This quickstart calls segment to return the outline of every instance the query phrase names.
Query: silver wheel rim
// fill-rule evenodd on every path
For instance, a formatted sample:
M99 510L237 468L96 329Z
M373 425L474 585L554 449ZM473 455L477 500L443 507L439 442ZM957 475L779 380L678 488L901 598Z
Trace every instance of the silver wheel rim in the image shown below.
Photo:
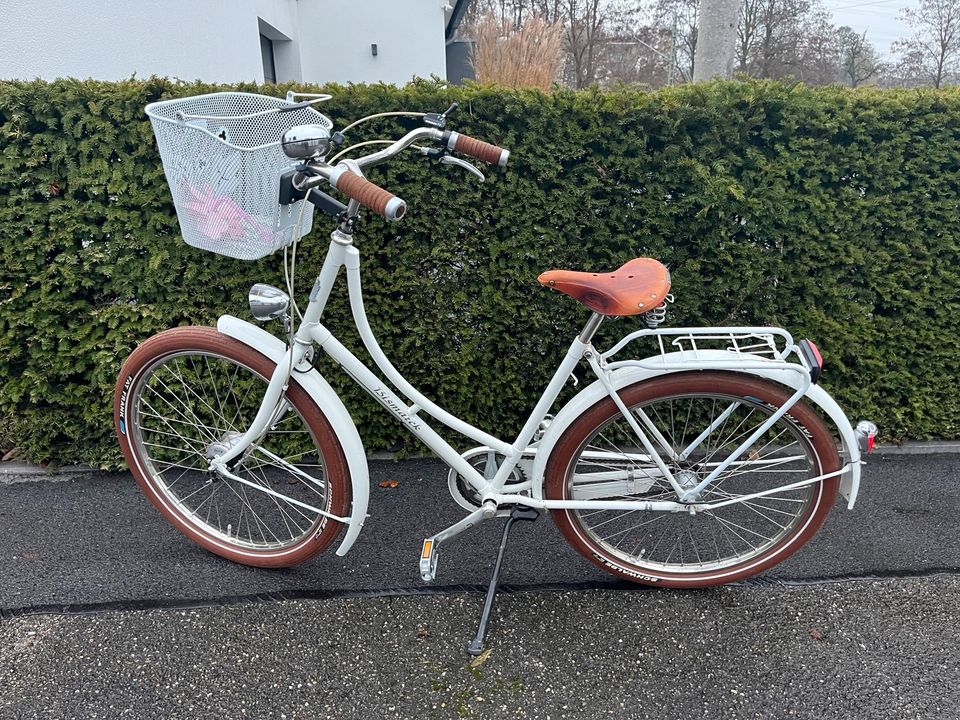
M799 534L812 515L811 506L819 502L823 483L814 484L693 515L661 512L588 510L569 512L577 532L606 557L641 573L679 575L718 573L768 555L770 550ZM740 403L704 442L703 448L686 462L667 462L672 472L694 485L753 432L772 412L762 400L722 394L690 393L655 399L634 405L633 411L641 407L672 447L679 451L689 446L728 406ZM752 445L736 464L726 470L701 494L701 502L721 501L813 477L823 471L807 434L786 415ZM618 414L586 439L571 464L566 487L567 497L586 496L600 477L629 472L636 478L659 473L636 441L625 419ZM675 492L666 480L661 477L639 483L638 491L612 494L602 499L617 500L678 500Z
M128 401L131 443L151 486L163 503L189 524L212 539L235 548L266 553L281 552L301 544L324 524L324 517L286 499L329 511L330 497L323 456L312 432L296 408L286 399L276 410L276 421L260 441L243 454L231 472L255 484L272 489L282 498L208 472L209 460L242 435L258 408L269 380L245 364L218 353L204 350L184 350L160 357L141 371Z

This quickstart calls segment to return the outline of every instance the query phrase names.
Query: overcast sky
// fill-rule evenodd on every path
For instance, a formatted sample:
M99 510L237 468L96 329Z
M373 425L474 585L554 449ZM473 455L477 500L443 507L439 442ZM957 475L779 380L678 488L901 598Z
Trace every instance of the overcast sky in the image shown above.
M895 40L912 34L909 26L897 19L901 9L908 7L914 8L919 4L918 0L822 0L824 7L833 15L833 22L835 26L847 25L859 33L866 31L868 39L881 54L888 55L890 46Z

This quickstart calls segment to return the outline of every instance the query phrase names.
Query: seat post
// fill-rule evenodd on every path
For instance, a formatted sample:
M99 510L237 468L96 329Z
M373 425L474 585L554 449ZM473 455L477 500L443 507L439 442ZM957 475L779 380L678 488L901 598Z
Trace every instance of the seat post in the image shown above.
M579 340L584 343L589 343L599 327L605 316L600 313L594 312L588 320L579 336Z

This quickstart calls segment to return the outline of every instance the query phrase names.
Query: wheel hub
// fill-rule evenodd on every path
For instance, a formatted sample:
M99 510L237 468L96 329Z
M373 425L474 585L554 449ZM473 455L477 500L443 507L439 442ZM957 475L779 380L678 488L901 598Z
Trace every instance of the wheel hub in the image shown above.
M213 460L229 451L243 435L236 431L227 431L221 438L210 443L206 447L204 451L204 455L207 460Z
M678 483L683 489L688 490L697 486L700 481L699 475L693 471L688 469L678 472L674 476Z

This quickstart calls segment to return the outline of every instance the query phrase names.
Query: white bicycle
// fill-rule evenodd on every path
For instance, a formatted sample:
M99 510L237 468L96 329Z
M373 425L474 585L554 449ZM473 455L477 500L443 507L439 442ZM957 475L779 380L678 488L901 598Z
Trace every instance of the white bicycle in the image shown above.
M424 581L435 578L439 546L484 520L510 515L481 627L486 625L509 525L548 509L571 546L603 569L631 581L673 587L700 587L746 579L784 560L811 538L827 517L839 490L852 508L858 492L861 457L872 445L877 428L864 420L854 429L836 402L817 383L823 363L814 344L774 327L663 328L671 285L668 270L656 260L638 257L612 273L545 271L539 282L576 299L592 311L514 441L499 439L451 415L414 388L390 363L370 329L361 292L361 256L354 242L354 226L361 205L393 221L403 217L405 202L363 178L363 173L416 143L428 157L482 174L450 153L460 152L502 167L510 152L446 129L446 113L417 113L425 124L374 153L338 161L351 147L326 160L344 139L313 106L322 96L299 102L238 93L221 93L148 105L186 241L234 257L258 257L293 244L287 263L287 292L258 283L250 292L250 307L257 320L280 319L285 323L285 341L242 319L223 315L215 327L181 327L160 333L140 345L125 362L117 382L115 418L120 445L132 472L149 499L174 526L205 548L230 560L261 567L285 567L309 560L345 532L336 553L344 556L358 537L367 515L369 481L366 454L348 410L312 364L316 345L449 466L448 490L465 512L464 519L424 540L419 566ZM293 294L296 242L312 223L314 207L336 219L327 255L302 313ZM387 382L356 358L320 321L341 267L345 269L352 315L363 344ZM595 332L606 317L639 315L644 325L603 352L592 344ZM597 379L550 416L557 397L578 363L586 363ZM428 416L477 444L466 452L456 450L431 427ZM654 347L651 355L638 360L626 350L643 341ZM347 206L318 190L326 184L350 198Z

